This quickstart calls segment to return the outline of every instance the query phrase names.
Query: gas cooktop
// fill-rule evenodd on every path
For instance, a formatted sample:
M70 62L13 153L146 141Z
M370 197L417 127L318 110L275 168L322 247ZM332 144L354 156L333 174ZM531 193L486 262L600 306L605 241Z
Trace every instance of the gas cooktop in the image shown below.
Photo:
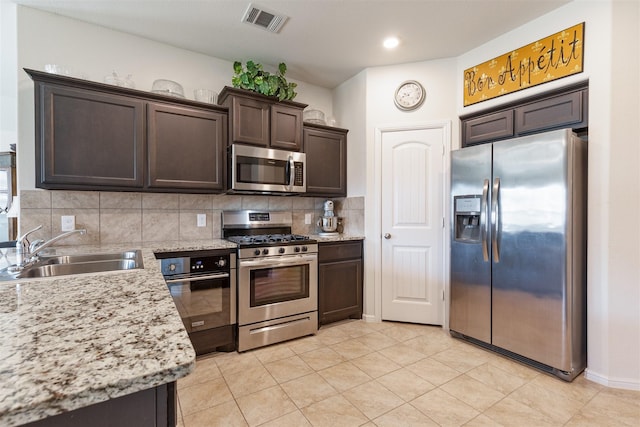
M314 243L316 242L307 236L294 234L264 234L262 235L232 236L228 236L227 239L241 246L259 246L276 244L277 245L295 244L306 243Z

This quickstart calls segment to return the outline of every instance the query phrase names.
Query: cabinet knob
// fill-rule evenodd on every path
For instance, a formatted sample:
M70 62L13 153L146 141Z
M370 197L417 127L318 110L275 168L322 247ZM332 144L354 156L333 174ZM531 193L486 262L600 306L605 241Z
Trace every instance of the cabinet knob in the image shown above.
M389 239L391 238L391 234L389 233L385 233L384 236L385 239Z

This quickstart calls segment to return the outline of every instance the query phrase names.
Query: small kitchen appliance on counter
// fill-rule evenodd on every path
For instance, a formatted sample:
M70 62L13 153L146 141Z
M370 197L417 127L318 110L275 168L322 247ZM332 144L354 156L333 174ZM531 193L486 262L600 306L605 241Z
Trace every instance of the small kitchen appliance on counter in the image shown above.
M318 219L317 225L321 230L318 235L325 236L334 236L340 234L338 229L341 224L341 218L335 216L334 211L334 204L332 200L328 200L324 202L324 212L323 216Z

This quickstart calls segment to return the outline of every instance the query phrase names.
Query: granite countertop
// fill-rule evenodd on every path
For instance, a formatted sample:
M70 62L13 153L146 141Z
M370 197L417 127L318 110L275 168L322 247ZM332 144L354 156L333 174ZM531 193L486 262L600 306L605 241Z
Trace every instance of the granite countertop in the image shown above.
M237 246L225 240L186 242L162 242L146 244L142 247L144 269L0 282L0 389L0 426L12 426L33 421L174 381L189 374L195 368L195 353L162 276L154 252L232 248ZM125 245L57 247L57 254L84 252L109 252L136 249L141 247ZM0 266L11 264L15 255L12 248L1 255Z
M354 235L341 234L333 235L323 235L316 234L308 236L320 243L325 242L347 241L358 240L364 240L364 236Z

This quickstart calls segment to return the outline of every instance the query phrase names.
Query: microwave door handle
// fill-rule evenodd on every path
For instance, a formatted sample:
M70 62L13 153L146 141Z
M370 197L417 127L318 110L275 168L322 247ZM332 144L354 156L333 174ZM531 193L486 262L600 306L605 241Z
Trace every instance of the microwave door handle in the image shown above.
M295 170L293 157L289 154L287 166L288 184L288 190L292 190L293 188L294 182L294 178Z

